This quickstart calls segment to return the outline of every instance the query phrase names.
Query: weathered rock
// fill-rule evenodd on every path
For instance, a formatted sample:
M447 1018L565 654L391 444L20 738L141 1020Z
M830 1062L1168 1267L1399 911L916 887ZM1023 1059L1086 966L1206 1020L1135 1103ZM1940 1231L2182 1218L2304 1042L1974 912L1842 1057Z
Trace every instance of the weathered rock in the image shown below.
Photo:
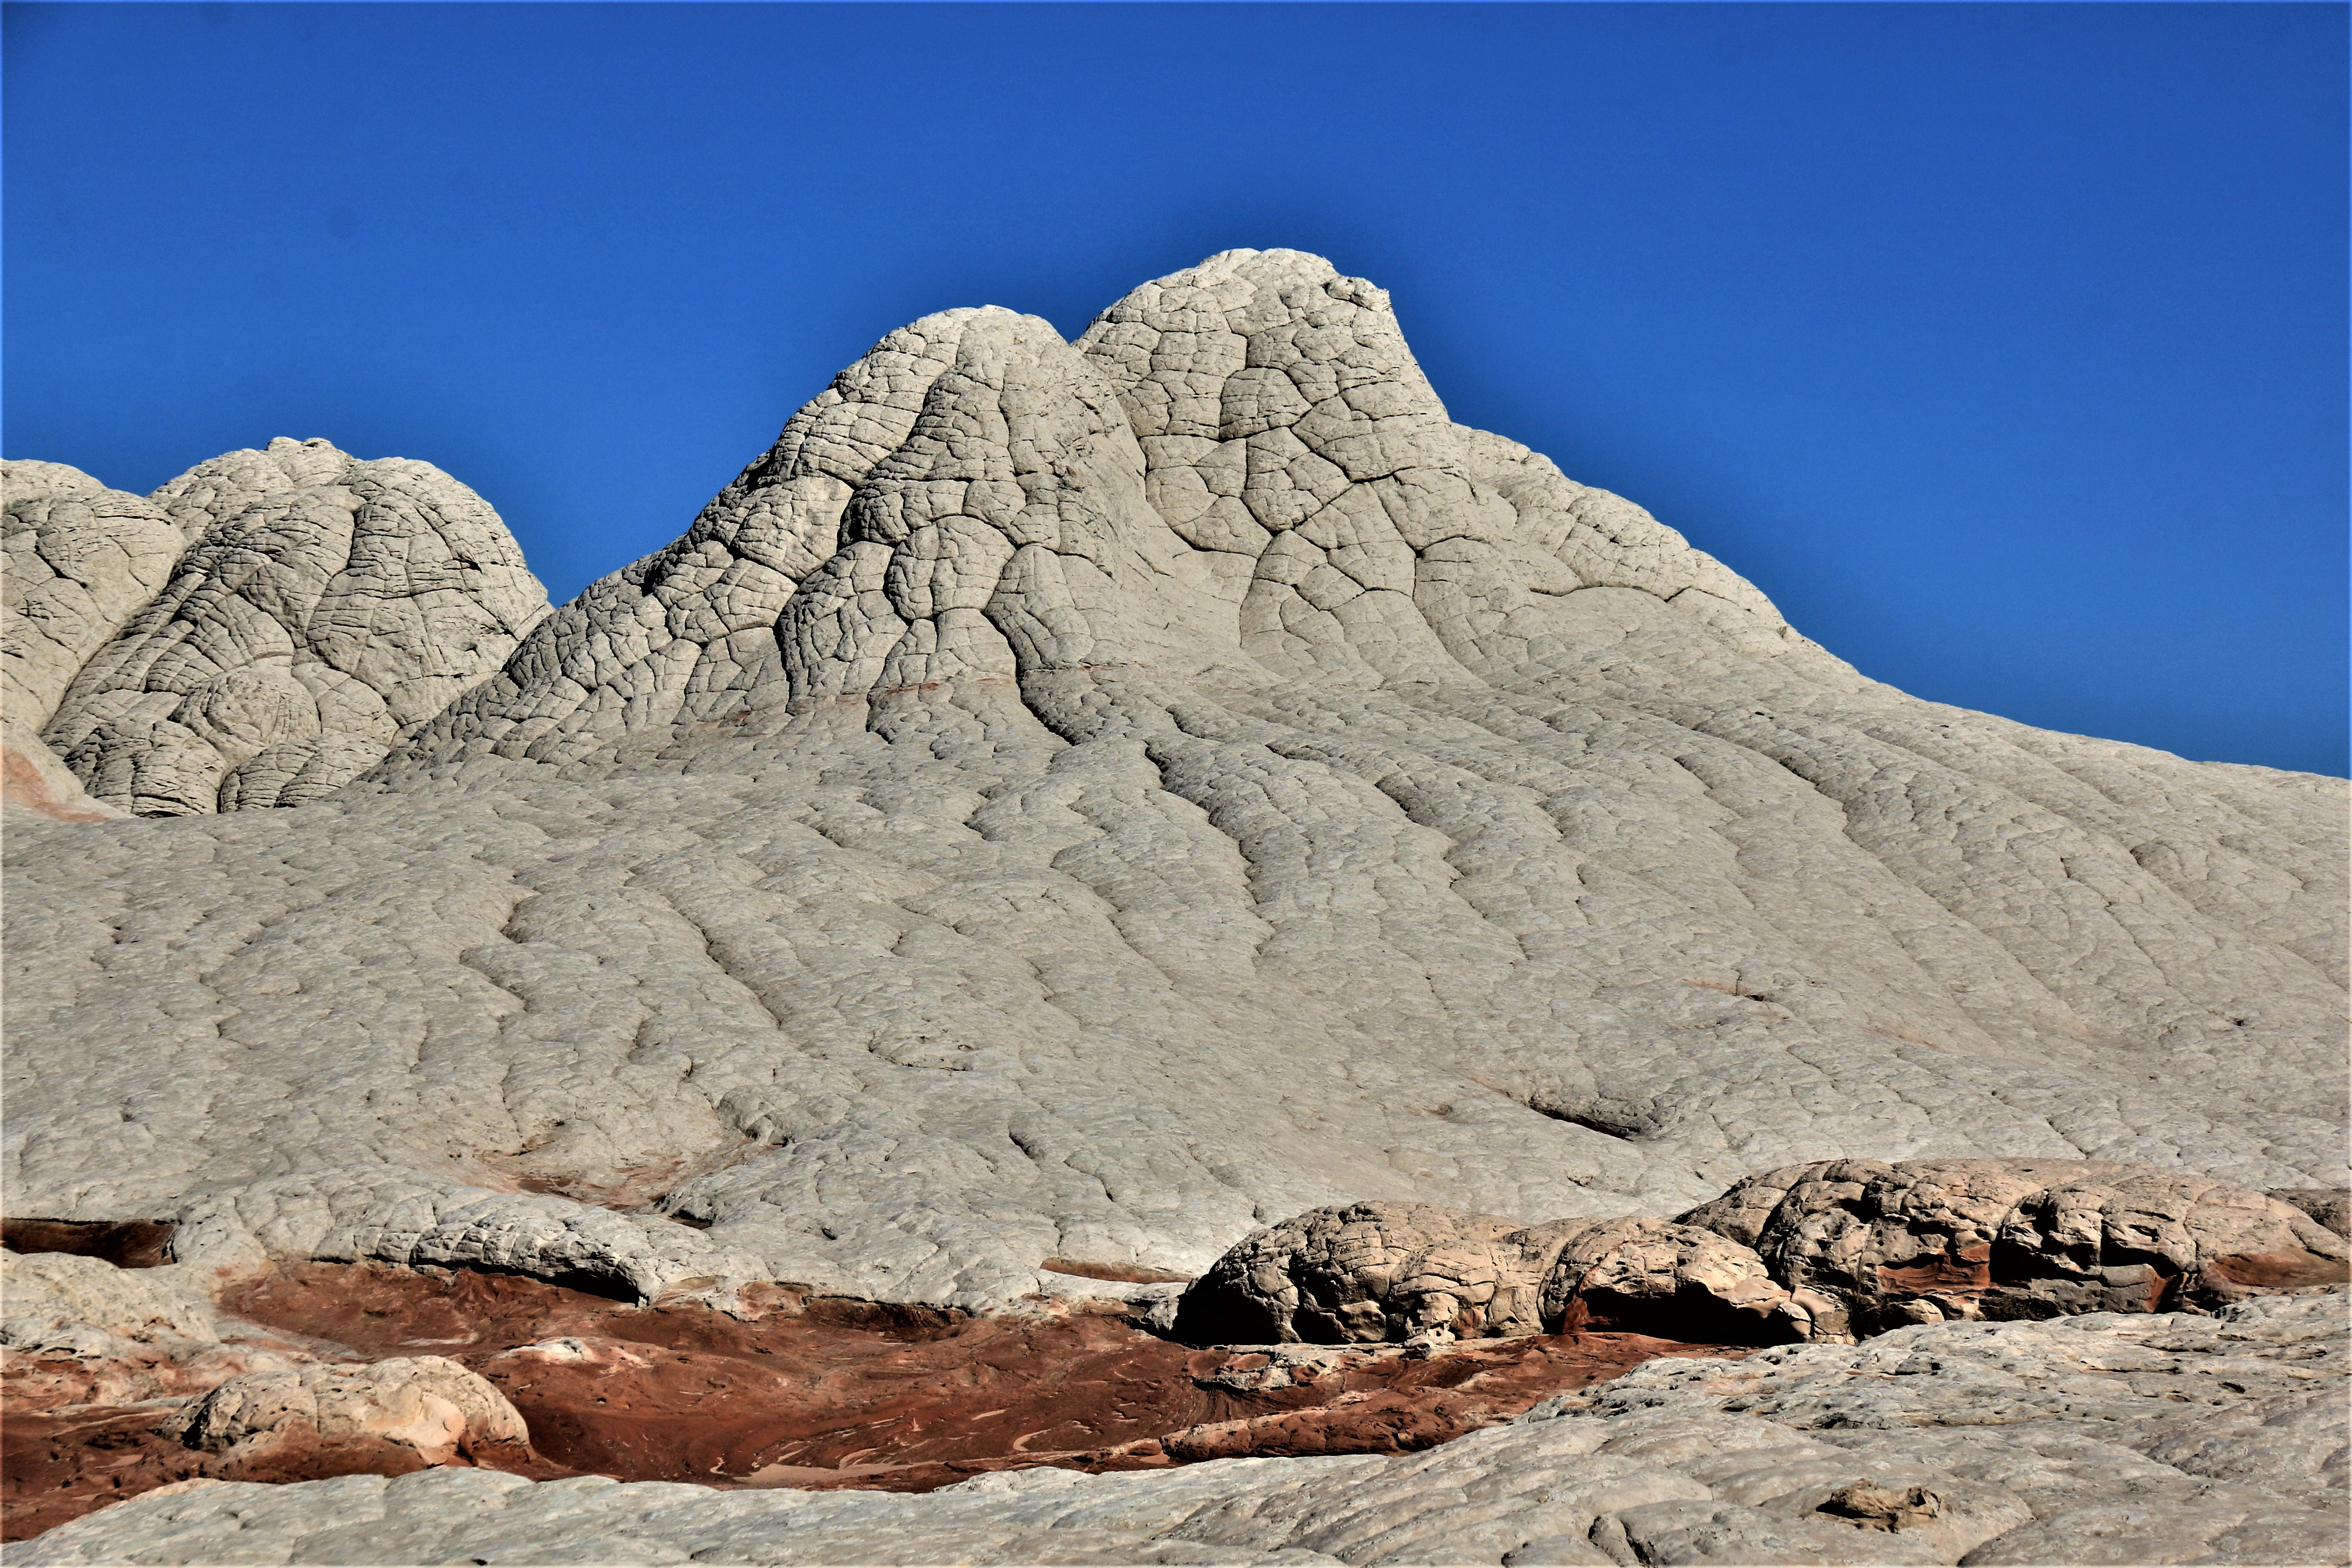
M201 537L162 596L81 672L125 712L66 704L100 797L165 812L311 798L304 808L155 822L29 823L8 841L11 1061L4 1176L23 1212L88 1221L204 1215L215 1267L302 1255L504 1260L641 1292L731 1271L895 1300L989 1310L1040 1294L1128 1296L1049 1266L1189 1277L1269 1218L1366 1197L1537 1221L1679 1214L1754 1171L1823 1157L2099 1157L2268 1189L2344 1179L2342 782L2200 763L1922 703L1865 679L1790 629L1759 595L1645 513L1446 415L1380 290L1298 252L1232 252L1134 290L1076 344L1010 310L950 310L894 335L817 397L676 545L601 584L499 657L478 620L519 569L456 550L451 510L388 500L368 526L422 575L338 555L341 456L299 444L207 464L156 500ZM355 640L309 584L346 567L373 637ZM1508 1321L1437 1275L1416 1300ZM395 721L383 763L335 790L386 731L343 700ZM439 630L426 583L453 583L461 636Z
M526 1562L571 1553L601 1561L1345 1563L2342 1563L2349 1550L2341 1475L2306 1437L2189 1450L2178 1446L2196 1421L2256 1433L2281 1390L2345 1405L2344 1295L2251 1300L2211 1316L2099 1313L2049 1321L1913 1325L1869 1345L1784 1347L1737 1362L1664 1363L1421 1453L1208 1462L1178 1469L1093 1475L1053 1468L991 1475L919 1497L851 1491L732 1491L586 1478L534 1486L516 1477L453 1469L278 1487L215 1487L134 1500L55 1531L11 1553L26 1568L68 1563L309 1563L341 1560ZM1990 1377L2002 1380L1994 1404L1979 1401Z
M1528 1268L1514 1237L1520 1227L1500 1216L1474 1215L1424 1204L1360 1203L1310 1212L1257 1232L1239 1242L1186 1290L1174 1329L1179 1336L1195 1343L1378 1342L1440 1330L1449 1334L1480 1331L1492 1307L1501 1331L1536 1332L1534 1300L1542 1278L1542 1264Z
M97 1257L0 1251L0 1382L9 1410L17 1415L72 1405L117 1405L196 1395L241 1373L289 1368L312 1359L300 1349L244 1329L225 1339L200 1281L178 1267L125 1269Z
M0 1317L6 1324L1 1342L23 1346L43 1342L68 1324L80 1324L115 1337L148 1341L163 1337L194 1341L216 1341L211 1306L178 1268L122 1268L100 1258L59 1252L25 1254L0 1250Z
M1772 1279L1761 1258L1749 1248L1696 1226L1651 1217L1612 1221L1579 1228L1553 1263L1542 1284L1542 1322L1548 1331L1623 1331L1713 1342L1772 1343L1808 1337L1813 1318L1810 1308Z
M33 461L0 462L0 498L5 498L5 570L0 580L0 710L11 728L37 737L85 663L162 590L186 542L165 511L150 500L114 489L67 465Z
M173 816L299 804L331 793L368 772L394 740L496 670L548 606L505 526L478 495L427 464L393 458L360 462L325 444L278 439L267 453L244 452L212 460L160 490L145 512L154 531L172 533L163 511L195 533L159 594L152 592L113 640L89 651L43 733L95 798L143 816Z
M370 1440L410 1450L425 1465L445 1465L473 1458L486 1448L527 1447L530 1436L522 1418L492 1384L445 1356L393 1358L359 1366L328 1365L242 1375L224 1382L175 1417L172 1428L188 1446L219 1452L317 1440Z
M1956 1160L1895 1163L1822 1162L1754 1176L1682 1218L1756 1249L1777 1279L1820 1300L1810 1325L1811 1337L1873 1333L1903 1322L1989 1317L2042 1317L2077 1311L2154 1311L2174 1303L2210 1307L2263 1292L2342 1282L2352 1271L2352 1248L2299 1210L2273 1197L2182 1173L2082 1162Z
M1756 1253L1709 1231L1661 1219L1565 1222L1513 1229L1507 1220L1420 1205L1359 1204L1310 1212L1244 1238L1186 1290L1174 1322L1178 1335L1199 1343L1368 1342L1430 1335L1475 1337L1581 1331L1619 1331L1717 1343L1772 1343L1806 1336L1811 1311L1773 1281Z
M163 586L185 543L177 528L152 501L113 489L66 465L32 461L0 462L0 498L5 498L5 571L0 571L0 740L5 747L5 800L12 805L66 822L105 820L120 812L88 797L72 773L39 737L78 672Z
M2268 1195L2299 1209L2336 1235L2352 1238L2352 1192L2343 1188L2287 1188L2272 1190Z

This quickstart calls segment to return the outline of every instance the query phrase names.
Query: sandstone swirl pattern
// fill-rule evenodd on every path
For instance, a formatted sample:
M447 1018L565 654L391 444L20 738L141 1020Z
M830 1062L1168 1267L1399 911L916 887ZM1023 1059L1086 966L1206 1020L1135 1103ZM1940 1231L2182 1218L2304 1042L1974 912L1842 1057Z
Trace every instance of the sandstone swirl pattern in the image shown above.
M807 406L675 543L546 616L496 519L431 469L289 443L205 466L152 500L191 542L159 591L89 650L45 732L99 801L176 820L11 821L6 1182L15 1211L46 1217L178 1219L187 1261L288 1255L497 1263L644 1296L756 1277L973 1308L1086 1285L1044 1260L1194 1274L1258 1226L1333 1202L1419 1201L1530 1223L1685 1212L1751 1173L1820 1160L2091 1156L2274 1190L2343 1183L2344 783L2180 759L1922 702L1869 679L1791 630L1759 593L1627 500L1577 484L1522 446L1452 424L1379 289L1301 253L1234 251L1135 290L1071 345L1044 321L993 309L945 311L894 332Z

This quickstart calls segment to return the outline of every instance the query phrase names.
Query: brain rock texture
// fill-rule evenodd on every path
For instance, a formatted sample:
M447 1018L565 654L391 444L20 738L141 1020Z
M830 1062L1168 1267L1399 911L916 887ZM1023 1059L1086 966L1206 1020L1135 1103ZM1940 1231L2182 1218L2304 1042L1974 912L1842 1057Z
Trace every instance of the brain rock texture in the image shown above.
M2290 1202L2178 1172L2082 1161L1945 1160L1900 1163L1822 1162L1754 1176L1677 1219L1567 1220L1534 1226L1424 1204L1360 1203L1313 1211L1247 1236L1184 1291L1172 1327L1201 1343L1407 1340L1439 1330L1451 1338L1622 1328L1710 1342L1848 1342L1910 1323L2050 1317L2094 1311L2209 1310L2263 1294L2327 1289L2347 1282L2352 1245Z
M2098 1159L2255 1192L2343 1184L2345 784L2043 731L1905 696L1799 636L1758 591L1627 500L1578 484L1523 446L1452 423L1379 289L1296 251L1234 251L1132 291L1072 344L1043 321L992 308L946 311L892 332L810 403L675 542L551 611L489 507L429 466L285 440L211 461L143 500L47 463L8 467L6 702L23 771L58 786L8 819L6 1187L15 1215L173 1221L181 1262L223 1267L278 1256L491 1264L641 1297L772 1279L877 1298L983 1308L1105 1278L1197 1274L1260 1226L1325 1205L1424 1205L1486 1217L1479 1245L1551 1222L1685 1214L1751 1173L1832 1161ZM1738 1240L1822 1286L1838 1258L1780 1224L1787 1185ZM1643 1232L1642 1270L1716 1270L1702 1240ZM1907 1199L1865 1177L1832 1223L1863 1234Z
M56 632L46 647L27 639L25 685L54 669L71 629L79 645L128 599L132 605L49 706L43 737L99 801L150 817L300 804L336 791L379 763L392 742L496 670L548 606L509 533L481 498L429 465L398 459L360 462L325 444L278 439L266 451L239 451L201 465L139 504L54 464L11 465L8 555L48 562L101 536L110 546L89 572L94 584L68 597L62 571L45 600ZM51 486L46 509L29 496L21 523L15 491L19 467ZM158 563L175 557L164 584L138 597ZM147 552L175 531L187 541L184 551Z

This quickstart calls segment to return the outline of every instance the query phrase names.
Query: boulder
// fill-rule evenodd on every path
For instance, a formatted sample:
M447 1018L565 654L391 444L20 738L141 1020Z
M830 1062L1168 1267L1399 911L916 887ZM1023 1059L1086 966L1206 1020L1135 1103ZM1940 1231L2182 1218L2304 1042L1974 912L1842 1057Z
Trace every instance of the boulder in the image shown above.
M1681 1219L1756 1249L1778 1281L1820 1299L1809 1338L1867 1335L1902 1324L1950 1319L2043 1317L2075 1312L2210 1309L2250 1295L2344 1281L2352 1247L2301 1210L2269 1195L2185 1173L2095 1162L2032 1160L1950 1160L1903 1162L1820 1162L1756 1175Z
M175 1416L171 1428L187 1446L227 1454L325 1442L394 1447L415 1455L404 1469L469 1461L488 1449L517 1450L529 1445L529 1428L511 1405L489 1382L444 1356L388 1359L362 1366L326 1365L240 1376L225 1382Z
M1710 1231L1662 1219L1566 1220L1517 1228L1507 1219L1418 1204L1360 1203L1315 1210L1244 1238L1186 1291L1177 1312L1176 1333L1192 1343L1369 1342L1431 1336L1471 1338L1596 1330L1716 1343L1770 1343L1807 1337L1812 1308L1773 1281L1755 1252Z
M1184 1292L1176 1321L1176 1336L1195 1343L1375 1342L1441 1329L1455 1334L1484 1332L1489 1311L1532 1332L1534 1289L1542 1275L1523 1266L1515 1236L1524 1228L1506 1218L1416 1203L1365 1202L1313 1210L1244 1237Z
M1771 1279L1761 1258L1751 1249L1701 1227L1656 1218L1629 1218L1578 1226L1544 1279L1541 1301L1542 1325L1550 1331L1627 1331L1706 1343L1764 1344L1807 1338L1813 1321L1811 1307Z

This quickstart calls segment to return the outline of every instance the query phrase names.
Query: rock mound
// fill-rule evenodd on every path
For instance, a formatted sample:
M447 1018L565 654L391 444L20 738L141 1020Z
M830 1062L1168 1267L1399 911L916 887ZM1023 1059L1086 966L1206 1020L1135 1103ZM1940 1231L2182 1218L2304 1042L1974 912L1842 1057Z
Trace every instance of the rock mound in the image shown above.
M1683 1214L1752 1172L1832 1159L2098 1159L2265 1191L2343 1183L2346 802L2341 781L2210 765L1924 703L1867 679L1790 628L1760 594L1629 501L1576 483L1526 447L1452 422L1380 289L1300 252L1233 251L1134 290L1072 344L1037 319L992 308L945 311L891 334L801 411L674 543L548 615L488 509L436 470L292 442L204 464L132 511L173 571L75 672L44 732L100 805L174 821L30 822L9 836L9 1201L58 1220L173 1219L208 1268L295 1256L494 1261L640 1294L761 1277L883 1300L980 1309L1200 1272L1267 1218L1363 1199L1496 1215L1507 1226ZM1478 1239L1361 1300L1303 1293L1295 1308L1399 1325L1542 1313L1526 1268ZM1702 1242L1651 1232L1607 1274L1631 1302L1715 1269ZM2140 1266L2120 1239L2062 1279Z
M2352 1279L2352 1245L2280 1198L2175 1172L2085 1162L1960 1160L1893 1163L1822 1162L1755 1175L1676 1220L1564 1221L1513 1231L1509 1221L1424 1205L1360 1204L1317 1210L1245 1237L1184 1292L1175 1331L1193 1342L1378 1342L1432 1333L1475 1336L1611 1329L1711 1342L1765 1344L1801 1339L1841 1342L1908 1323L2216 1308L2256 1296L2337 1286Z
M89 653L47 721L43 737L100 800L142 816L180 816L297 804L334 792L375 766L392 742L499 668L522 635L546 613L545 596L500 521L476 494L430 465L395 458L360 462L328 444L278 439L265 452L239 451L202 465L159 490L141 515L151 526L174 522L189 538L167 581L108 642Z
M189 1405L173 1422L173 1431L190 1447L225 1453L247 1453L266 1446L325 1442L399 1447L415 1456L410 1466L394 1458L392 1471L467 1460L491 1448L526 1448L530 1434L520 1415L491 1383L446 1357L430 1355L383 1360L362 1366L324 1365L231 1377Z

